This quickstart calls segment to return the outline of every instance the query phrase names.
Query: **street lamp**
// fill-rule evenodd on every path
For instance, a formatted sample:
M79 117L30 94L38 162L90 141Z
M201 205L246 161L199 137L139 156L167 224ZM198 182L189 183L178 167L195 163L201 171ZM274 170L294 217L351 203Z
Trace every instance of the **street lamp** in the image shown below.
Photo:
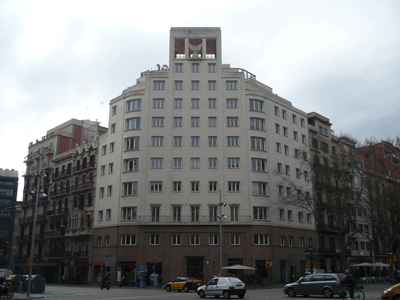
M311 274L313 274L313 261L315 258L317 253L315 247L314 249L311 245L305 250L305 254L308 261L308 268L309 266L311 270Z
M220 249L220 265L219 263L220 269L220 276L222 276L222 240L223 242L222 233L222 218L226 218L226 215L222 214L222 207L227 205L227 203L223 203L222 200L221 191L220 189L219 206L219 215L217 216L219 219L220 220L219 225Z

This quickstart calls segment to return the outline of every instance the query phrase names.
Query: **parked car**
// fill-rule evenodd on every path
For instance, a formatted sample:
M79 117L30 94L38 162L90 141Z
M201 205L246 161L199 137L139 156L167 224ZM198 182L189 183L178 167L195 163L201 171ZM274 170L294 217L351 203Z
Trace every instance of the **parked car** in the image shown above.
M216 277L211 280L205 285L203 285L196 290L200 298L204 298L208 296L213 296L217 298L222 295L225 299L229 299L231 295L237 295L240 299L244 298L246 291L246 287L244 283L239 279L235 277Z
M384 290L381 298L385 300L389 300L400 299L400 284L397 284L389 288Z
M331 298L334 295L339 295L340 290L344 287L340 286L340 282L345 278L345 274L341 273L327 273L325 274L311 274L301 278L296 282L285 285L284 289L284 293L290 297L294 297L297 295L302 295L306 297L310 295L322 295L327 298Z
M174 281L166 283L165 285L165 289L168 293L172 290L177 290L178 292L185 291L183 292L188 292L191 290L197 290L197 289L202 283L202 281L196 278L192 277L179 277L174 280Z

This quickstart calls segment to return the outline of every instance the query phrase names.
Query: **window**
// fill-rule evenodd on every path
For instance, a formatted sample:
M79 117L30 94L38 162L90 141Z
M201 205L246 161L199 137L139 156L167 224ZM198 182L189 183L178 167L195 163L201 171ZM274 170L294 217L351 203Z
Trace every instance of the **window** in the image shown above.
M305 121L302 117L301 120L301 127L305 127Z
M116 115L117 113L117 106L113 106L112 109L112 116Z
M163 146L163 137L161 136L153 136L152 139L152 146L159 147Z
M215 181L209 181L209 192L216 192L217 190L217 182Z
M113 163L109 163L108 169L108 173L113 173Z
M209 212L210 222L217 222L218 220L218 206L210 206L209 208Z
M209 123L209 127L216 127L217 125L217 118L215 117L209 117L208 119Z
M299 240L299 247L304 247L304 237L300 237Z
M253 207L253 218L256 220L268 220L269 218L269 211L268 207Z
M121 210L121 216L122 220L136 220L137 216L137 207L123 207Z
M259 130L264 130L264 121L265 123L264 119L258 118L250 118L250 129Z
M136 245L136 235L121 235L121 245L123 246L132 245Z
M200 168L199 160L201 159L197 158L191 158L191 168Z
M173 222L181 222L181 206L173 206Z
M280 125L279 124L275 124L275 132L278 134L280 134Z
M164 108L164 99L153 99L153 108Z
M309 175L308 171L304 171L304 176L305 180L309 180Z
M240 235L238 234L231 234L230 237L230 244L233 245L240 245Z
M99 197L104 197L104 187L101 187L99 190Z
M183 90L183 82L181 81L175 81L175 90Z
M192 63L192 72L199 72L199 63Z
M182 137L180 136L174 136L174 146L182 146Z
M191 84L192 90L198 90L200 89L200 85L199 81L191 81Z
M228 168L239 168L240 166L240 158L230 158L226 159L228 160Z
M111 134L115 133L116 129L116 124L114 123L112 124L111 125L111 129L110 127Z
M165 88L165 81L154 81L153 86L154 90L164 90Z
M101 175L105 175L105 165L104 165L102 166L101 167Z
M177 127L182 127L182 117L174 117L174 126Z
M191 181L191 191L194 192L199 192L199 181Z
M239 146L239 137L228 136L227 139L227 146L231 146L231 147L235 146Z
M278 173L282 173L282 164L281 163L277 163L277 167Z
M150 237L150 245L159 245L160 243L160 235L156 234L151 234Z
M237 90L237 81L226 81L226 89L229 90Z
M313 244L313 239L312 238L308 238L308 246L312 246Z
M200 245L200 235L194 234L195 235L190 235L190 245Z
M254 235L254 245L269 245L269 235L257 234L258 235Z
M181 192L182 190L182 182L180 181L174 181L173 184L173 191L176 192Z
M103 145L105 146L102 146L102 155L106 155L107 153L107 145Z
M210 234L209 237L209 245L219 245L219 235L217 234Z
M285 246L285 239L286 239L284 235L281 235L280 238L280 244L281 246Z
M173 167L176 168L182 168L182 158L173 158Z
M191 206L191 222L199 222L199 213L200 207L198 206Z
M231 221L233 221L237 222L238 220L238 214L239 206L231 206Z
M290 174L290 166L286 165L285 168L285 174L289 176Z
M192 136L191 139L191 146L197 146L198 148L199 144L199 141L200 137L196 136Z
M150 184L150 191L153 192L162 192L162 181L151 181Z
M294 240L293 236L289 236L289 247L293 247L293 238Z
M191 126L194 127L199 127L199 117L191 117Z
M207 107L212 108L216 108L216 99L208 99L209 106Z
M302 143L306 144L306 135L302 135Z
M201 107L199 105L199 99L195 98L191 99L191 108L197 108Z
M293 133L294 140L296 140L297 142L298 138L298 134L295 130Z
M209 158L209 168L217 168L217 158Z
M138 182L126 182L128 183L123 183L123 194L124 196L131 195L137 195L138 193Z
M211 90L216 90L216 81L208 81L208 89Z
M279 211L280 215L280 219L283 220L285 219L284 209L280 209Z
M252 158L252 171L257 171L266 172L267 159L256 158Z
M115 143L113 142L114 143L110 143L110 153L114 152L115 150L114 151L115 147Z
M297 124L297 116L293 114L292 117L294 125L295 124Z
M152 120L152 126L155 127L163 127L164 125L164 117L153 117Z
M131 130L140 129L140 117L138 117L136 118L127 119L126 121L126 130Z
M133 137L125 139L125 149L126 151L135 150L139 150L139 144L140 138L138 137Z
M111 209L107 209L106 212L106 220L110 220L111 218Z
M281 196L283 196L283 186L282 185L278 185L278 194Z
M298 159L299 157L299 150L297 149L295 149L295 152L294 157Z
M253 111L258 111L262 112L263 110L264 105L264 101L252 99L250 99L250 110Z
M281 151L281 143L278 143L277 141L276 146L276 151L280 153Z
M286 145L284 145L284 149L285 155L289 155L289 147Z
M107 196L111 196L112 194L112 185L108 185L110 186L107 186Z
M97 246L100 247L102 246L102 238L103 237L99 236L97 238Z
M238 108L238 99L228 99L226 100L227 106L227 108Z
M152 222L159 222L160 214L160 207L158 206L151 206L152 218Z
M282 117L283 119L287 119L287 114L286 110L282 110Z
M98 213L98 221L102 221L103 219L103 210L99 210Z
M227 117L227 126L230 127L238 127L238 117Z
M127 101L127 105L126 112L136 111L140 111L141 109L141 99L134 99L136 100Z
M253 195L266 195L267 193L267 183L261 182L252 182L252 191Z
M179 234L173 234L171 237L171 245L181 245L181 235Z
M217 137L215 136L210 136L208 137L209 141L209 146L217 146Z
M177 73L183 72L183 64L181 63L176 63L175 66L175 72L179 72Z
M181 108L183 107L182 100L183 99L179 99L178 98L174 99L174 108Z
M292 210L288 210L288 220L292 221L293 219L293 214Z
M253 137L251 137L251 149L254 150L260 150L264 151L265 149L265 138Z
M311 223L312 221L311 216L312 215L308 213L307 216L307 223Z
M151 168L163 168L163 158L151 158Z
M211 63L209 64L208 65L208 72L212 73L216 72L216 65L215 63Z
M301 177L301 173L300 169L296 168L296 178L300 178Z
M285 127L283 127L283 134L286 138L288 135L288 129Z
M275 106L274 108L274 112L276 116L279 116L279 107Z
M298 220L299 222L303 222L303 212L298 212Z
M240 192L240 182L238 181L228 181L228 191L231 192Z

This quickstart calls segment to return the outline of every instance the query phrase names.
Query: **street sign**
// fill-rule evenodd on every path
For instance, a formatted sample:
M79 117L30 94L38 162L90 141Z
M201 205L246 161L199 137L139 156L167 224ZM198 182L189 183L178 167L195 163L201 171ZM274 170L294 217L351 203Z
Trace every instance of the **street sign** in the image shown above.
M393 256L394 254L394 252L392 251L388 251L388 256Z

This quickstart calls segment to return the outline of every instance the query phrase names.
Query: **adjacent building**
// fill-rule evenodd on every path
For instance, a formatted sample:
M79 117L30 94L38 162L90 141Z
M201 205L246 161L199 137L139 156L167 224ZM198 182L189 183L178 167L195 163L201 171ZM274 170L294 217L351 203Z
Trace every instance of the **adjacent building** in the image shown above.
M170 35L169 65L159 65L158 70L143 72L135 84L110 101L109 132L100 138L97 172L92 257L93 273L101 276L110 271L112 280L118 279L121 273L144 271L161 274L166 281L182 275L199 277L206 280L219 272L220 243L222 243L222 266L241 264L257 267L260 276L274 282L287 282L295 280L305 269L305 249L316 242L314 217L305 210L279 203L279 194L296 194L295 189L290 185L283 184L281 175L288 176L303 189L312 190L311 179L301 171L300 153L308 153L308 115L273 92L272 88L258 81L253 73L222 63L221 34L220 28L171 28ZM219 235L219 219L222 218L222 236ZM265 266L267 260L272 266L267 272Z

